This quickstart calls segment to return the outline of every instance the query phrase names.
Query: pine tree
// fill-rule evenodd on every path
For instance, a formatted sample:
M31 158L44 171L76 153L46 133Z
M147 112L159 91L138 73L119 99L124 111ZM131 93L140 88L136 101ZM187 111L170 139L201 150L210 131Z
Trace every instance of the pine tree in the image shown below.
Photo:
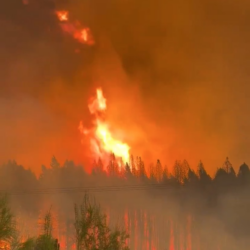
M176 179L178 183L182 183L183 177L182 179L182 174L181 165L179 161L176 161L173 168L173 175L175 179Z
M9 206L7 196L4 196L0 198L0 246L1 248L1 243L9 243L15 238L16 234L16 227L15 218Z
M117 170L116 169L116 161L115 156L112 152L112 154L110 154L109 163L107 167L108 171L109 174L111 175L115 175Z
M85 194L83 202L80 206L75 205L75 221L76 243L76 250L94 250L98 249L109 250L129 250L126 244L126 240L128 236L125 231L115 227L115 231L110 229L107 224L106 215L101 212L100 206L93 201L91 201L89 195Z
M165 166L163 170L162 181L164 184L168 183L169 178L169 174L167 166Z
M44 220L42 225L43 227L43 232L36 240L35 245L35 249L44 250L56 250L57 248L58 247L55 247L56 238L55 240L52 236L52 215L50 209L45 215Z
M138 166L138 176L143 179L146 178L146 174L144 162L142 161L141 157L139 157Z
M224 163L222 168L226 171L227 174L231 174L236 176L235 171L230 161L229 162L229 158L227 157Z
M187 178L188 176L189 165L188 165L187 161L184 160L182 163L178 161L176 161L173 169L173 175L176 179L179 182L177 183L183 184Z
M197 168L197 174L201 184L203 185L201 186L206 186L211 182L211 178L207 173L204 167L204 163L203 165L202 161L200 161Z
M154 183L155 181L156 183L156 177L155 168L154 164L151 163L149 167L149 177L150 181Z
M181 165L182 178L182 182L185 182L188 178L188 173L190 169L189 162L188 164L187 160L184 160Z
M244 163L240 166L237 177L239 181L239 183L244 185L250 183L250 171L248 165L245 163Z
M158 183L159 182L162 180L163 170L162 165L159 159L158 158L155 168L155 177Z
M50 165L53 170L56 170L60 168L60 164L59 163L55 157L54 155L51 160L51 161Z
M96 162L95 160L93 166L92 170L92 174L99 174L103 172L103 164L101 159L100 156Z
M188 170L188 174L187 183L188 183L193 186L196 186L198 184L199 180L199 179L198 177L192 169L190 169Z

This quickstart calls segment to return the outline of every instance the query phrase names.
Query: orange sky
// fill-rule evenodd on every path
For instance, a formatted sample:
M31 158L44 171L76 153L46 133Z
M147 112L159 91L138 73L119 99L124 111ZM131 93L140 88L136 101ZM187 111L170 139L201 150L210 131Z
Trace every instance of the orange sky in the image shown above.
M89 97L94 93L95 87L102 87L108 103L107 118L114 131L130 144L133 155L141 155L148 164L159 158L171 168L176 159L187 159L194 169L201 158L211 174L222 164L227 155L237 169L242 162L250 162L248 151L250 144L248 129L250 123L249 114L249 52L248 47L250 36L247 28L250 23L249 16L243 13L250 8L248 1L239 4L229 1L226 6L224 1L208 1L188 3L184 0L168 3L162 0L149 0L143 4L130 1L105 1L105 6L99 1L86 1L85 5L76 0L64 5L43 5L36 7L41 2L33 0L27 5L11 6L9 2L1 3L1 9L5 10L0 26L2 31L0 35L0 70L1 76L0 89L0 162L13 158L38 173L41 165L49 163L53 154L62 162L68 158L80 163L89 163L90 151L88 141L81 145L81 136L77 128L81 119L87 124L92 121L87 106ZM81 44L63 33L52 14L52 10L66 8L70 10L74 18L90 27L96 40L95 46L89 47Z

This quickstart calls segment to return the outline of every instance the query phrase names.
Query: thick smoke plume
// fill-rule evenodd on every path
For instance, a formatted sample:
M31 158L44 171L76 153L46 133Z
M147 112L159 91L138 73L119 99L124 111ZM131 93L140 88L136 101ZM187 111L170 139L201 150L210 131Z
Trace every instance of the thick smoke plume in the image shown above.
M109 118L116 129L128 132L127 138L135 155L142 155L149 163L159 158L171 167L176 159L188 158L193 166L202 158L213 172L227 154L239 166L240 159L249 160L247 152L249 141L246 131L249 124L248 113L249 74L248 63L249 58L247 46L249 42L248 26L249 22L249 3L245 1L238 2L234 1L172 2L149 0L143 3L130 0L87 1L17 0L1 1L0 8L1 26L0 43L1 106L0 111L1 126L0 133L1 140L0 153L1 162L13 158L38 172L40 163L48 163L51 155L56 154L60 160L74 159L78 162L89 162L88 145L82 146L77 128L79 122L84 116L88 122L87 100L95 87L101 85L106 93L109 104ZM71 14L72 18L90 27L96 42L95 46L85 46L62 31L55 13L58 10L68 10Z

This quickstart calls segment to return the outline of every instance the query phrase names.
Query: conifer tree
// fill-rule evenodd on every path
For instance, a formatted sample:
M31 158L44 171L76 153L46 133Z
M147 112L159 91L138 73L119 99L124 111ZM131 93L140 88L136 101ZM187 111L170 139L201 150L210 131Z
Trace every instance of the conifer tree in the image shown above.
M155 170L155 177L158 183L159 182L162 180L163 170L162 165L159 159L158 159L156 163Z
M2 243L3 244L9 243L15 238L16 234L16 227L15 218L9 206L8 200L7 196L4 196L0 198L0 248Z
M245 163L243 163L240 167L238 172L237 177L239 181L239 183L244 185L250 183L250 171L248 165Z
M126 244L126 240L128 237L127 233L123 230L119 229L118 227L113 230L110 229L107 224L106 215L101 212L101 207L93 201L91 201L89 195L85 194L83 202L80 206L75 205L75 221L76 243L76 250L94 250L98 249L109 250L129 250Z
M59 163L55 157L54 155L51 160L51 161L50 165L53 170L55 170L59 168L60 168L60 164Z

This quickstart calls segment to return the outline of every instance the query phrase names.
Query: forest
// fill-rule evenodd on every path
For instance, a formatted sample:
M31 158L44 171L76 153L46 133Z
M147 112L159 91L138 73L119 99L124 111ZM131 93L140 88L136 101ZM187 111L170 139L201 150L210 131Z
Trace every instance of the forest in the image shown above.
M186 160L175 162L174 166L170 169L162 165L160 159L154 164L146 166L141 158L131 156L130 162L122 166L112 153L106 166L99 160L93 163L91 173L87 173L83 166L77 165L72 161L66 161L61 165L54 156L52 157L50 166L41 166L41 175L37 176L31 171L11 160L0 167L0 188L2 195L7 195L10 209L2 202L1 209L0 227L6 210L15 217L17 230L22 237L22 246L13 249L44 249L37 243L39 239L49 237L54 240L52 249L56 249L54 244L57 239L61 249L84 249L89 250L99 249L116 250L120 249L151 250L170 250L243 249L249 249L250 218L249 214L250 206L249 198L250 186L250 169L244 162L236 173L228 157L214 175L210 177L201 161L196 168L191 168ZM98 219L94 223L99 223L110 232L109 240L116 241L116 247L96 247L96 242L85 246L77 244L76 230L77 212L76 208L80 209L79 215L88 214L87 210L97 208ZM86 203L86 194L90 194L97 203ZM32 238L34 244L28 246L34 248L21 248L25 242L29 242ZM4 242L3 233L0 229L0 242ZM45 229L50 228L49 234ZM122 235L122 240L118 239ZM82 241L86 242L86 238Z

